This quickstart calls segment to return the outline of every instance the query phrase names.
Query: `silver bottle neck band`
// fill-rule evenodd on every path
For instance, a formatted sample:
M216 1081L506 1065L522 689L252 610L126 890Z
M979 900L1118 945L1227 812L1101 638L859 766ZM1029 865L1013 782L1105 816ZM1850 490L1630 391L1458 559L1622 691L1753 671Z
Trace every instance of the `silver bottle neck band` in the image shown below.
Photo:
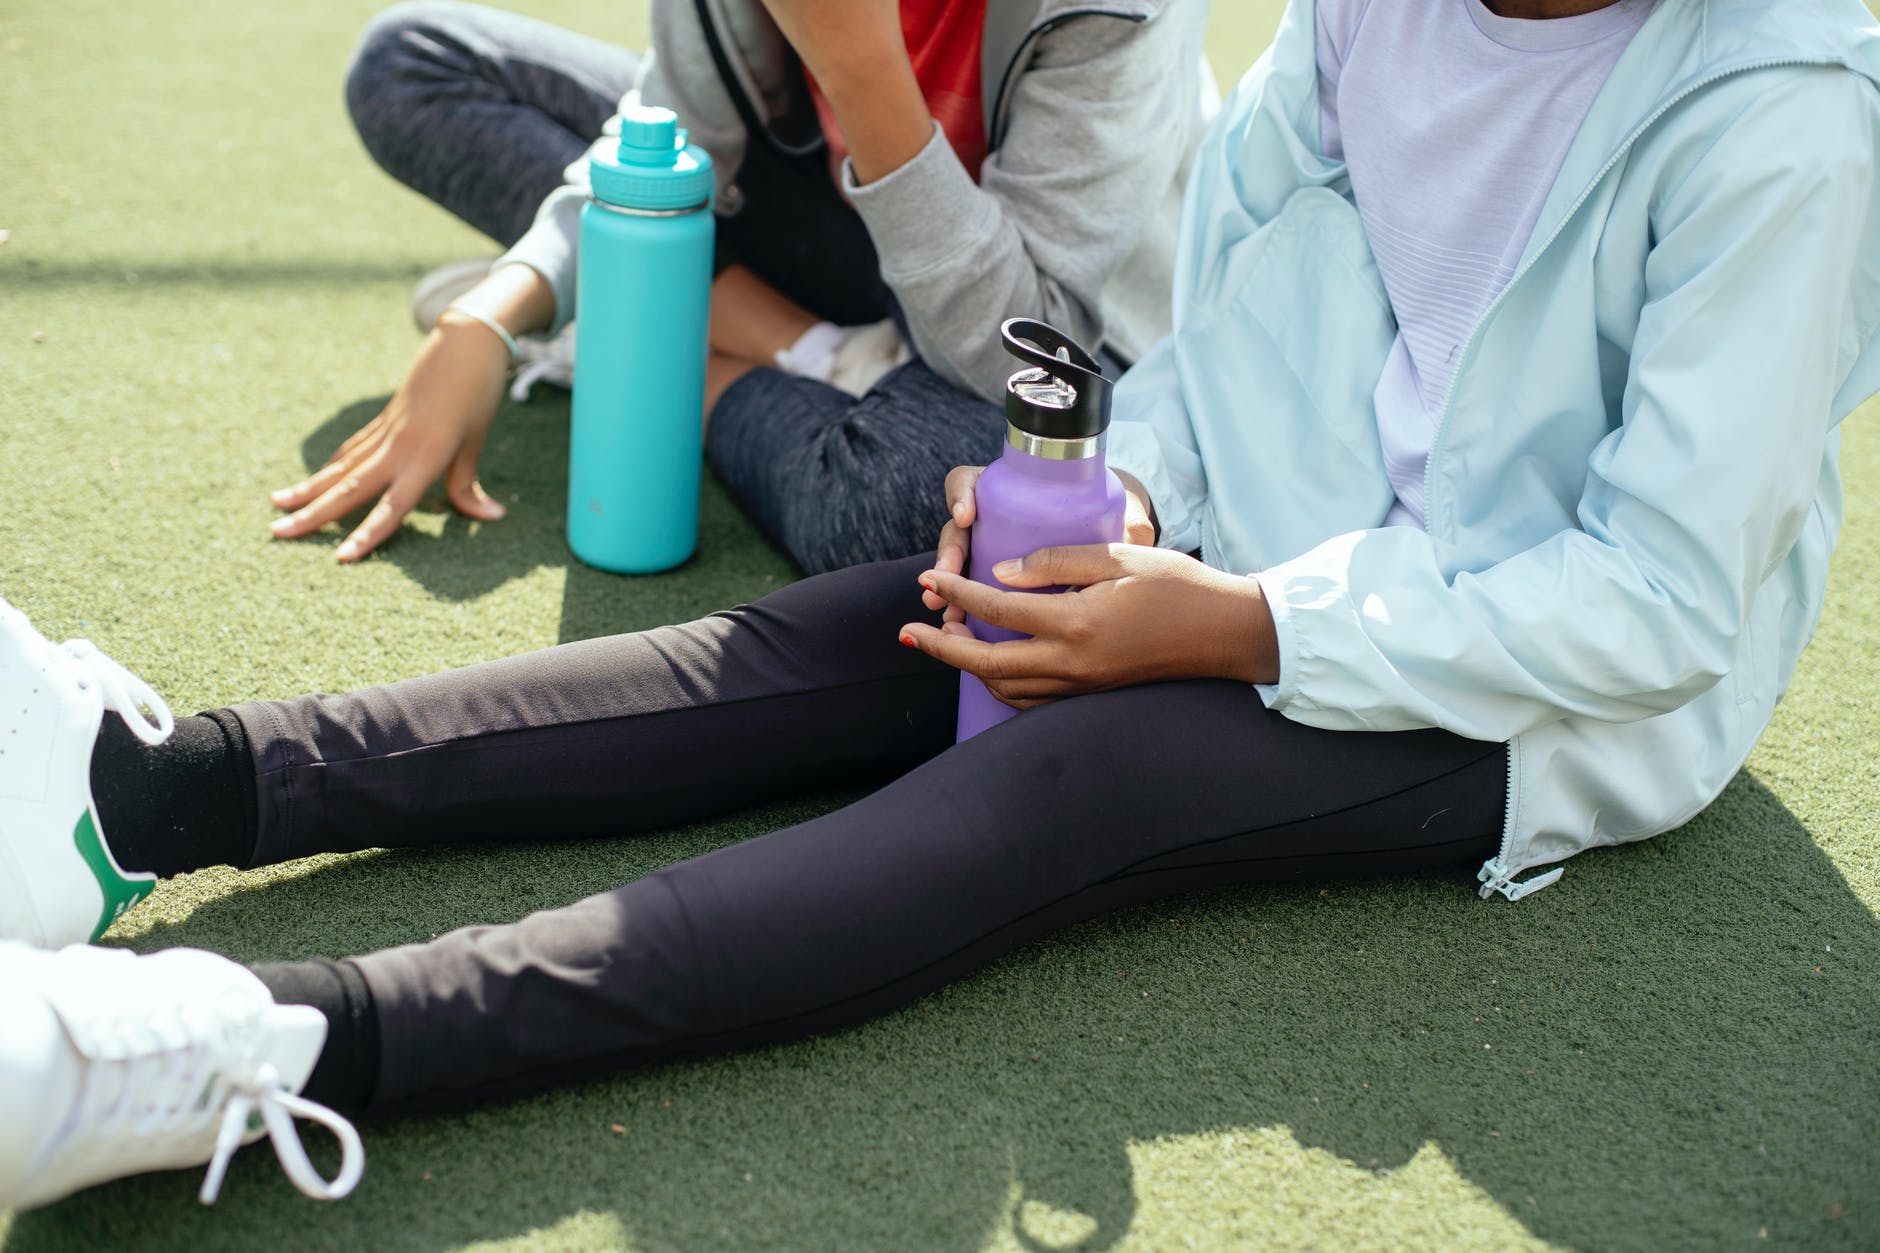
M1103 452L1105 437L1101 434L1074 439L1055 439L1033 435L1008 422L1006 441L1010 446L1032 456L1051 461L1075 461L1095 458Z
M603 210L625 216L648 218L665 218L689 215L707 208L711 204L709 199L689 207L675 209L657 210L633 208L612 204L590 195L587 203Z

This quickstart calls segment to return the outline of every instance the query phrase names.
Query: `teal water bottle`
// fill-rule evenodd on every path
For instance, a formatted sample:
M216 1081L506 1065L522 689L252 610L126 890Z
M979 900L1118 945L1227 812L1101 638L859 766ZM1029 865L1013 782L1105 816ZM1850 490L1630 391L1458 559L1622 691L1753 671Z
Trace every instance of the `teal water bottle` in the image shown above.
M575 361L567 519L569 547L581 561L614 573L647 573L673 568L691 556L697 543L707 325L714 239L711 160L703 150L689 145L674 112L638 105L624 111L616 156L594 155L590 162L592 195L580 214Z

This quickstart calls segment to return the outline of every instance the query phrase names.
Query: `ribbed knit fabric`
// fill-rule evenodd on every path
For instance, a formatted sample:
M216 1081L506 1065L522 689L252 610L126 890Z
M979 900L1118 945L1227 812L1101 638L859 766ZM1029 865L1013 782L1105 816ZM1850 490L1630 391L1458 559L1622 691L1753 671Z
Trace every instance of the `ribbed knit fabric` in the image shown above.
M116 716L106 716L96 741L90 767L91 788L102 837L122 869L168 876L218 865L248 866L255 845L256 821L255 783L245 733L231 714L215 711L177 720L172 737L154 747L140 742Z
M1496 15L1477 0L1456 0L1434 5L1390 5L1361 0L1324 0L1317 6L1320 122L1325 151L1348 164L1353 197L1398 323L1399 338L1376 387L1377 422L1386 466L1400 503L1386 522L1423 525L1425 469L1437 421L1474 325L1515 272L1557 175L1593 99L1651 8L1650 0L1627 0L1574 17L1520 20Z
M373 1097L379 1072L380 1032L373 998L363 975L354 964L318 958L306 961L262 964L251 968L277 1004L307 1005L317 1009L327 1018L328 1038L301 1095L339 1110L363 1110Z

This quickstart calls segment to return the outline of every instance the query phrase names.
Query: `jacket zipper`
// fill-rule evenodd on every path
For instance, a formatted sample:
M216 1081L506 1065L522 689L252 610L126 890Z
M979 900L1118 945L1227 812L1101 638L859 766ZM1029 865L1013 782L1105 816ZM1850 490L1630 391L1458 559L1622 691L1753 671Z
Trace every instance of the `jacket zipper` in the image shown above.
M801 146L788 143L779 136L774 128L759 119L755 105L746 94L722 40L708 0L695 0L695 10L706 40L708 51L734 107L747 132L747 143L753 140L764 142L784 155L793 157L807 155L822 146L823 139L819 128L810 143Z
M1708 74L1660 103L1609 156L1540 247L1534 250L1491 302L1472 328L1445 395L1426 462L1424 481L1426 520L1433 515L1433 471L1452 412L1455 392L1479 344L1482 329L1493 316L1511 289L1525 276L1558 239L1613 168L1664 114L1693 94L1725 78L1752 71L1787 66L1835 66L1843 62L1824 58L1778 58L1741 64ZM1479 870L1479 896L1484 899L1497 892L1512 902L1557 882L1564 872L1561 866L1518 884L1512 881L1519 869L1511 869L1507 860L1512 850L1516 799L1517 746L1509 741L1506 815L1499 853Z

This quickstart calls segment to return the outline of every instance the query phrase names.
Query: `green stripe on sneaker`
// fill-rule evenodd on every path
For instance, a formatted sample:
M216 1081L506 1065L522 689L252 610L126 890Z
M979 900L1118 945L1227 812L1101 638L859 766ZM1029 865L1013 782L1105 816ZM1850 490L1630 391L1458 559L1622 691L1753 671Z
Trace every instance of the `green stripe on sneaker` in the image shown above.
M125 912L149 895L154 885L150 879L130 880L116 869L105 850L90 811L81 812L73 833L74 843L96 879L103 894L103 903L100 919L90 938L96 940Z

